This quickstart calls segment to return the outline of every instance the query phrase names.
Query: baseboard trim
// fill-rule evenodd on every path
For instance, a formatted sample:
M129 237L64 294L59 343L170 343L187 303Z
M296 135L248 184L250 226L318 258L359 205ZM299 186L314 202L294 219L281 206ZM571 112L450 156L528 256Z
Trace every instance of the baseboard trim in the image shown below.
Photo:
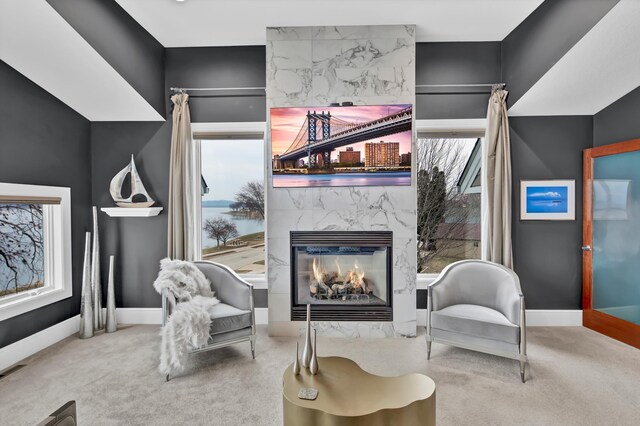
M543 326L582 326L582 310L542 310L532 309L530 310L526 310L526 321L528 327Z
M548 326L582 326L582 310L543 310L533 309L526 311L526 317L527 327ZM417 309L417 326L426 326L426 309Z
M52 345L67 337L77 333L79 329L79 316L77 315L68 319L7 346L0 348L0 372L28 357Z
M119 324L144 324L153 325L162 323L162 308L116 308L116 318Z

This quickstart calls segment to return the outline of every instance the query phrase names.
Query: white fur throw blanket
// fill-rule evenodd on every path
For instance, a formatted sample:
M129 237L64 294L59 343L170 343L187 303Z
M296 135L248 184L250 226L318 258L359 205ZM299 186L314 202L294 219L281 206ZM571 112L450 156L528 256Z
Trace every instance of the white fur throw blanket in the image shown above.
M181 371L184 367L184 362L189 350L199 348L205 345L208 340L211 321L208 310L219 302L210 287L210 283L204 275L194 264L190 262L166 258L161 261L159 274L153 285L156 291L161 294L164 288L173 294L177 302L160 334L162 338L159 370L163 374L170 374Z

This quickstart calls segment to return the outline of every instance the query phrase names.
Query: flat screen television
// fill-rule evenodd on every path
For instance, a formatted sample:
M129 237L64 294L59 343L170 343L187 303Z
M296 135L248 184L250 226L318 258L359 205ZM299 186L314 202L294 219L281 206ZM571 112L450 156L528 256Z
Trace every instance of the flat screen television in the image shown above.
M270 113L271 132L272 174L274 188L310 187L378 186L411 185L412 115L412 104L380 105L328 107L293 107L271 108Z

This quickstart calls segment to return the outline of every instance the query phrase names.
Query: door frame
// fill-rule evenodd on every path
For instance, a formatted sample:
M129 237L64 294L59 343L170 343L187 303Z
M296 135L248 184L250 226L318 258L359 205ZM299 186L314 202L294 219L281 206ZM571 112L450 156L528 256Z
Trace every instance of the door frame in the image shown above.
M640 349L640 325L635 324L593 309L592 302L593 291L592 293L593 279L592 273L593 261L593 250L583 250L582 254L583 264L582 274L583 278L583 293L582 297L583 313L583 326L591 329ZM640 138L632 140L586 149L583 154L583 246L593 247L593 226L592 218L593 196L593 172L594 158L636 151L640 151Z

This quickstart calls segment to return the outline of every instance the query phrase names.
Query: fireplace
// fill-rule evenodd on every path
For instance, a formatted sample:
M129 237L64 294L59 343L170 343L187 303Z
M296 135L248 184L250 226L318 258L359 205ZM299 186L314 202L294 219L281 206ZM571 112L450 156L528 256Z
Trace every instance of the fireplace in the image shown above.
M338 321L393 321L392 302L392 231L359 231L355 232L343 231L312 231L304 232L292 231L290 235L291 253L291 320L304 320L306 316L306 305L311 304L311 320Z

